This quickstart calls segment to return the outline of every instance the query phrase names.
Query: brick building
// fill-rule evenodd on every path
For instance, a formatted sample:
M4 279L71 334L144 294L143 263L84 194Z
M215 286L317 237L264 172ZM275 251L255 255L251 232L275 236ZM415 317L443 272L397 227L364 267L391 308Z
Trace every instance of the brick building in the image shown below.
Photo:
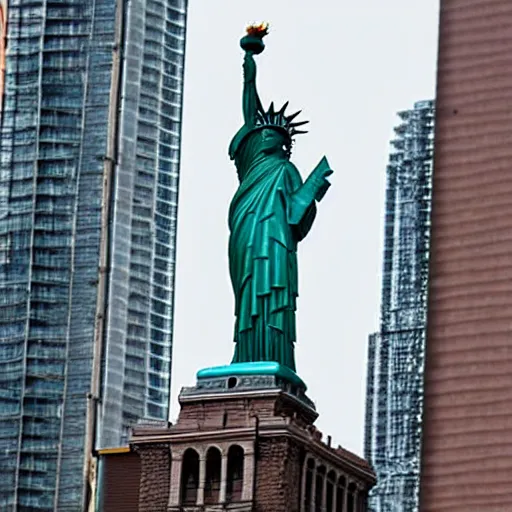
M508 0L441 0L440 7L439 49L438 56L435 145L432 203L432 229L427 330L420 505L420 512L505 512L512 509L512 200L512 2Z
M189 512L231 510L242 512L367 512L367 492L375 484L375 475L366 461L341 448L332 448L329 436L324 443L321 434L313 425L318 415L313 404L301 389L273 375L235 376L221 378L199 379L195 387L182 389L180 396L181 411L176 425L141 425L133 431L129 448L101 452L99 507L102 512L118 511L129 512Z

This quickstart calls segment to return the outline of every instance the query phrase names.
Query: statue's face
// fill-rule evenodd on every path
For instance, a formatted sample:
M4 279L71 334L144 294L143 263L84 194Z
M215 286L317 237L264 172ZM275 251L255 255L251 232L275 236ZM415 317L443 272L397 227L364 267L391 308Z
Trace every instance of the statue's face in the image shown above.
M287 144L287 140L285 136L277 130L273 129L262 129L261 132L263 151L270 154L275 153L282 151L285 156L288 152Z

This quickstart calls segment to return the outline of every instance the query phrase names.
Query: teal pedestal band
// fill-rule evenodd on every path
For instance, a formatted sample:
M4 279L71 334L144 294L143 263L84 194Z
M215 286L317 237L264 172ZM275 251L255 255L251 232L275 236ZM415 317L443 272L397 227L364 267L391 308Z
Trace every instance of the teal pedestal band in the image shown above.
M305 391L307 389L305 384L299 376L293 371L287 367L275 362L262 361L260 362L253 362L235 363L228 365L202 369L197 372L197 380L236 376L272 375L287 381L296 386L301 388Z

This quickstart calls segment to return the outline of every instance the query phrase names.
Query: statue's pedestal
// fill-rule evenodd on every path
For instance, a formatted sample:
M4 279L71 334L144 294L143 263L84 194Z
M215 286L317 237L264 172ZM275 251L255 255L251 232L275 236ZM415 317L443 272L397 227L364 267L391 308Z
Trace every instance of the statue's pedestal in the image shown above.
M197 371L197 384L193 387L183 388L180 394L180 399L204 394L210 395L215 394L230 394L244 392L249 393L266 391L282 391L299 401L316 413L315 405L312 400L307 397L306 393L307 387L300 377L290 369L275 362L254 362L250 363L234 363L229 365L207 368Z
M133 431L129 448L140 460L139 512L250 512L254 511L297 512L304 510L348 510L349 503L355 510L366 512L366 493L375 481L374 473L365 461L341 448L332 448L330 436L324 443L321 434L313 425L318 415L312 401L307 397L305 384L294 372L275 363L242 363L199 370L195 386L182 388L179 397L181 409L177 423L163 429L139 424ZM342 504L336 509L336 498Z

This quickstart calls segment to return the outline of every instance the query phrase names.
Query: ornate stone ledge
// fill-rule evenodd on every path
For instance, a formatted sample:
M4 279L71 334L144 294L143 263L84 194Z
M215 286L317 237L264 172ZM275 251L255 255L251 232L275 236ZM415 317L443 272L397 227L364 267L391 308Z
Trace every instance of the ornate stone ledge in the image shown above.
M234 374L220 377L209 377L198 378L196 386L182 388L179 397L180 404L181 403L201 397L222 397L226 398L230 395L235 396L244 393L256 393L260 394L266 391L284 392L290 395L296 399L309 409L316 412L316 408L314 402L306 395L304 386L303 388L277 375L238 375Z
M221 504L186 506L175 506L168 507L167 512L224 512L228 511L239 512L253 512L254 508L252 500L251 502L243 503L243 502L228 504Z

